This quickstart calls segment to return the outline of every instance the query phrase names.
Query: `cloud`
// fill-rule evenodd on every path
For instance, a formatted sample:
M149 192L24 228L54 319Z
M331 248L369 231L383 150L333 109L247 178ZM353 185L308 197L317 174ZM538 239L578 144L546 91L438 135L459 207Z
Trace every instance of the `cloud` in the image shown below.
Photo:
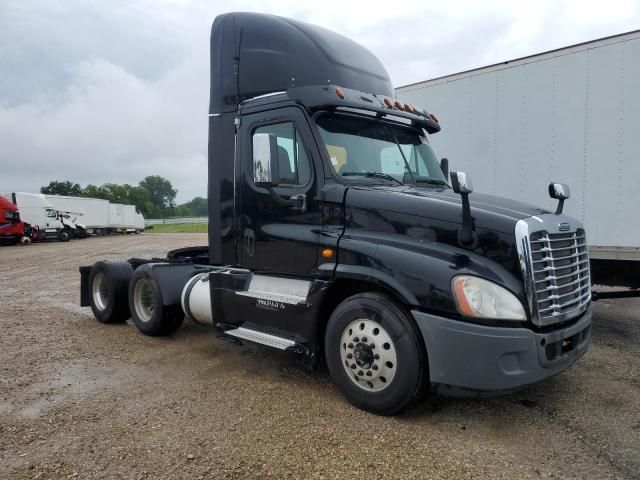
M291 1L268 3L256 1L162 1L149 0L97 2L78 0L39 2L32 0L4 0L0 8L0 191L35 191L53 179L69 179L82 184L107 182L136 183L146 175L159 174L169 178L179 191L179 202L206 193L207 116L209 71L208 38L211 22L217 14L233 10L267 12L315 23L340 32L364 44L382 60L397 86L633 29L640 19L639 6L630 0L603 9L601 3L579 2L468 2L453 0L444 3L396 1L372 7L371 3L327 1L321 6Z

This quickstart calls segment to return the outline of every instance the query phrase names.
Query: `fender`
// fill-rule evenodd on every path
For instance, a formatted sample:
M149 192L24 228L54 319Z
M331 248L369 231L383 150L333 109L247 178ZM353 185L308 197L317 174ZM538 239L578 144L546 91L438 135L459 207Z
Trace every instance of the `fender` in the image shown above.
M340 240L338 251L338 264L336 268L336 277L345 276L378 282L394 292L409 306L453 317L460 317L451 290L451 282L454 276L460 274L469 274L485 278L499 284L514 293L527 310L526 295L521 281L504 267L488 258L468 250L447 244L404 235L357 229L353 230L348 229Z

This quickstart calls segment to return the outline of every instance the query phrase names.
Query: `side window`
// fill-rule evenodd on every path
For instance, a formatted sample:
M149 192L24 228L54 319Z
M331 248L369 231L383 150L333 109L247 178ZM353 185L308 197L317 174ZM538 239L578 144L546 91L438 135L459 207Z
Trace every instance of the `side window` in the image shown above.
M57 215L55 210L51 209L47 209L46 212L46 216L50 218L57 218Z
M279 187L289 187L304 186L310 181L311 175L311 165L298 131L295 128L292 122L286 122L260 127L254 130L252 134L261 133L268 133L276 136L278 147L279 175Z

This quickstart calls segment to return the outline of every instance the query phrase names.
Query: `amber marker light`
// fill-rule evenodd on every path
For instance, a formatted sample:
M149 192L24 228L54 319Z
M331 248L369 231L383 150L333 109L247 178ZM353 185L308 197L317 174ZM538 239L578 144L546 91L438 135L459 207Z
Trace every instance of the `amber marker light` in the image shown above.
M465 295L464 290L464 279L460 278L456 278L453 283L454 293L460 310L464 315L471 316L475 316L475 311L468 302Z
M336 89L336 93L339 98L344 99L345 95L344 91L341 87L337 87Z
M402 110L404 109L404 105L401 101L397 100L395 101L395 105L398 109Z
M322 250L322 254L323 258L327 259L331 259L332 258L334 254L334 250L330 248L325 248Z
M439 123L438 117L435 114L431 113L428 115L437 123Z
M393 104L392 100L387 97L385 97L384 100L385 105L389 108L393 108Z
M414 111L414 107L410 104L406 103L408 104L405 104L405 110L410 113L413 113Z

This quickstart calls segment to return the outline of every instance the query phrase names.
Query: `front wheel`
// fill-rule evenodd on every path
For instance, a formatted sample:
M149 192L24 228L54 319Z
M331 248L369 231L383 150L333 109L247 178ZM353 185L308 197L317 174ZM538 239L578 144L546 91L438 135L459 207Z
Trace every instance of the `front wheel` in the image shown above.
M143 334L151 336L162 336L171 334L179 328L185 318L180 305L164 305L162 292L152 274L151 268L144 264L134 271L129 287L129 305L134 323Z
M334 311L328 323L325 338L325 353L328 367L333 381L347 400L358 407L370 412L385 415L397 414L416 397L427 379L427 363L423 343L407 314L390 297L376 293L364 293L347 298Z
M64 229L60 231L58 237L61 242L66 242L70 240L71 236L71 232L67 229Z

